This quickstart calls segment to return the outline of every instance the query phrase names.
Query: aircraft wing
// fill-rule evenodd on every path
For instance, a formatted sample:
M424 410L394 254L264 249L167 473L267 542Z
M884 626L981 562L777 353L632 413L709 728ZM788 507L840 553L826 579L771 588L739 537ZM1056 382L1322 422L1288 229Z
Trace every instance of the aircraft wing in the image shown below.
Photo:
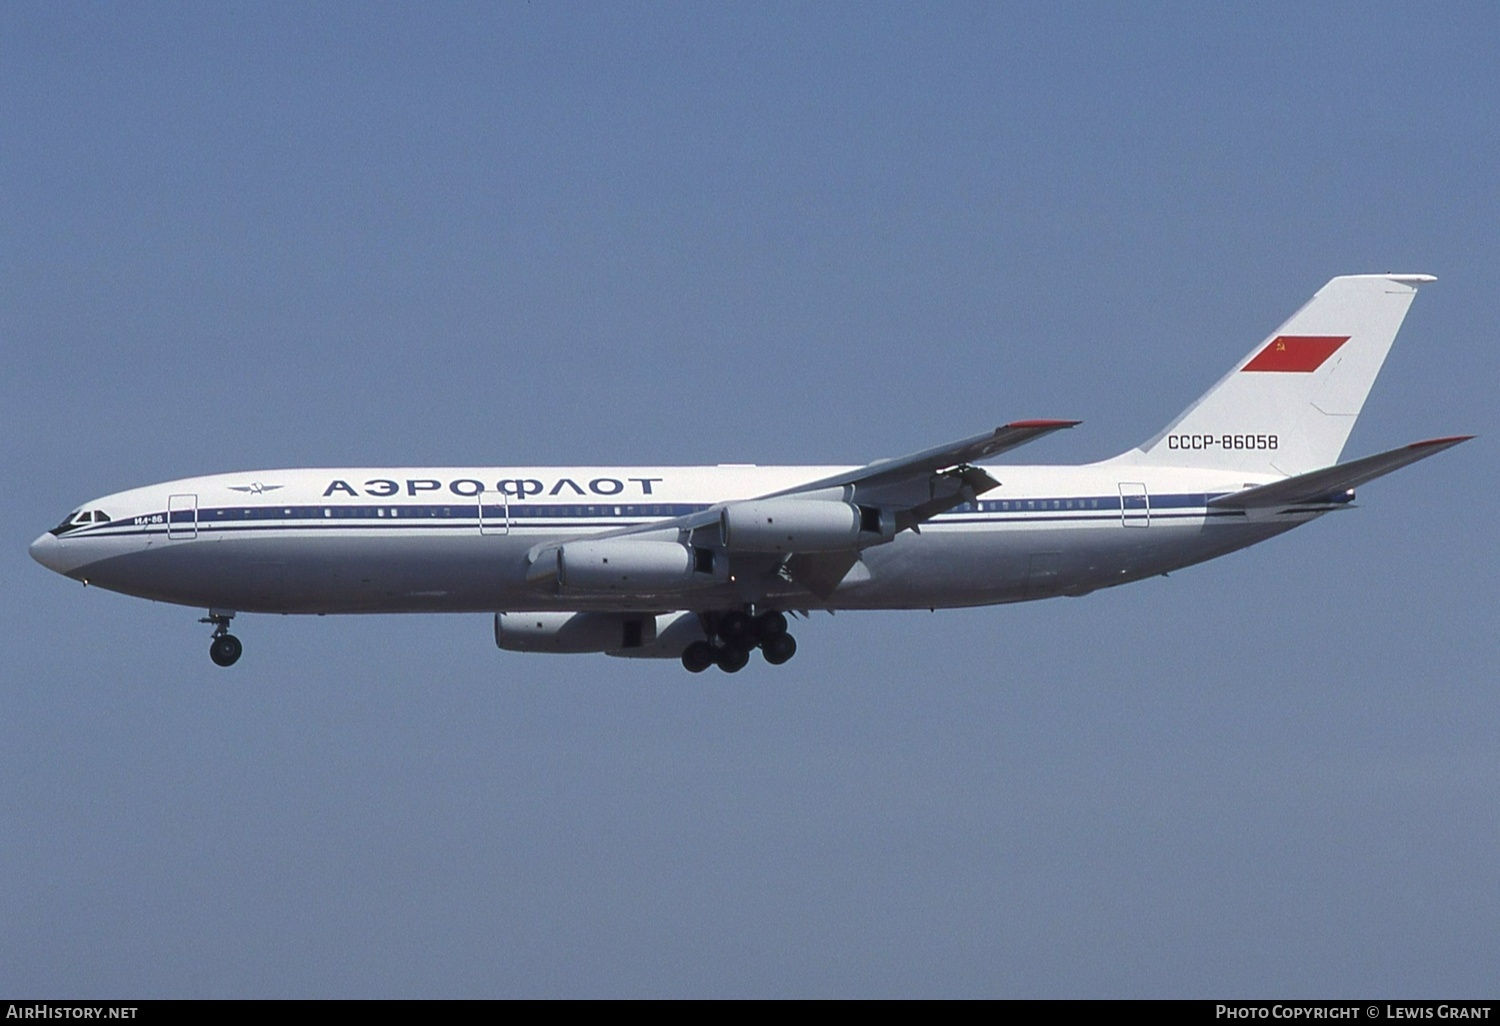
M839 488L850 489L851 501L882 500L897 507L898 530L903 530L963 503L999 484L981 468L970 466L971 461L992 457L1059 430L1076 426L1080 421L1056 420L1025 420L1004 425L988 432L893 459L880 460L856 469L742 501L792 497ZM722 504L672 520L590 537L601 538L667 531L689 531L718 522Z
M1053 420L1027 420L1013 422L988 432L893 459L880 460L863 467L760 497L773 498L849 485L865 490L925 477L935 472L995 456L1056 431L1075 426L1081 421Z
M1075 426L1080 421L1058 420L1026 420L1013 422L978 435L892 459L881 460L856 469L742 501L789 498L841 489L845 501L876 504L894 512L894 532L912 529L936 515L956 507L1000 484L972 461L992 457L1059 430ZM620 538L687 539L704 528L717 528L725 503L674 519L587 536L593 540ZM552 541L538 546L528 556L530 580L548 576L547 554L564 542ZM837 560L852 565L858 558L853 546ZM836 576L842 577L847 565Z
M1361 485L1457 445L1474 436L1456 436L1422 441L1357 460L1298 475L1209 500L1208 505L1218 508L1250 510L1339 503L1348 501L1347 492Z

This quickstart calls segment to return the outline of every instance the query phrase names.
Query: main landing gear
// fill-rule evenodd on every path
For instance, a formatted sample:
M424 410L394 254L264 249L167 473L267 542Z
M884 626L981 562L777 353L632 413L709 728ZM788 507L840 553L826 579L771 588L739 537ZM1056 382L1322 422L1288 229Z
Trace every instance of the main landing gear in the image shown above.
M705 617L711 639L693 642L685 649L681 657L684 668L698 674L714 664L727 673L736 673L748 664L752 650L758 647L766 661L772 665L782 665L796 653L796 641L788 632L785 614L774 610L755 617L739 610Z
M213 662L220 667L232 666L241 656L244 647L237 637L229 633L230 622L235 614L231 612L225 613L211 610L207 617L200 619L200 623L214 624L214 628L209 653Z

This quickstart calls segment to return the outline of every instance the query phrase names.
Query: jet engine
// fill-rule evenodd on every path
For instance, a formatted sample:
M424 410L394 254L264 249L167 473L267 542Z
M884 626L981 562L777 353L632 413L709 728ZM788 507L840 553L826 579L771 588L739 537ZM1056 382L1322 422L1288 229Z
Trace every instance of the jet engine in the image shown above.
M708 640L698 614L691 612L674 612L656 616L656 639L637 647L609 651L610 656L649 659L679 659L687 647L695 642Z
M581 653L637 649L656 642L656 616L652 614L535 611L495 613L494 630L496 643L499 649L523 652Z
M867 542L882 534L882 518L880 509L838 501L783 498L732 503L721 512L721 536L725 547L733 551L780 553L833 551L855 548L860 544L862 532Z
M565 543L557 549L557 582L563 591L594 593L625 592L650 593L687 589L712 584L718 580L715 554L711 550L694 548L676 542L624 539L594 541L585 540Z
M651 613L575 612L539 611L496 613L495 618L495 638L498 648L509 651L557 653L604 653L635 658L678 659L689 644L707 638L697 614L689 612Z

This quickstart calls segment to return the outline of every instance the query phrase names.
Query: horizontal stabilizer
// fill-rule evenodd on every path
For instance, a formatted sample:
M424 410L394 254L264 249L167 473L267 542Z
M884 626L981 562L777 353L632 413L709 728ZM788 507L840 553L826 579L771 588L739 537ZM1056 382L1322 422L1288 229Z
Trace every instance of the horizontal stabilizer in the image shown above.
M1423 441L1353 461L1294 476L1278 481L1211 499L1207 505L1225 509L1261 509L1347 501L1345 493L1368 482L1461 443L1474 436L1456 436Z

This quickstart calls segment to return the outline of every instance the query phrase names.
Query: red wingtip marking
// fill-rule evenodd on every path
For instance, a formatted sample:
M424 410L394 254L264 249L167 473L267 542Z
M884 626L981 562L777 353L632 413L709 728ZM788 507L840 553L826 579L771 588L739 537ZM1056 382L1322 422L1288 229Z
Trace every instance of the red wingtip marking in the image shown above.
M1240 369L1246 372L1282 372L1309 373L1318 369L1345 343L1349 340L1349 336L1277 336Z
M1472 439L1477 436L1471 435L1465 436L1450 436L1439 438L1420 441L1409 445L1408 449L1415 449L1437 445L1450 444L1455 444Z
M1076 420L1064 420L1035 419L1011 422L1003 426L1007 428L1024 429L1059 428L1065 428L1075 426L1083 422Z

